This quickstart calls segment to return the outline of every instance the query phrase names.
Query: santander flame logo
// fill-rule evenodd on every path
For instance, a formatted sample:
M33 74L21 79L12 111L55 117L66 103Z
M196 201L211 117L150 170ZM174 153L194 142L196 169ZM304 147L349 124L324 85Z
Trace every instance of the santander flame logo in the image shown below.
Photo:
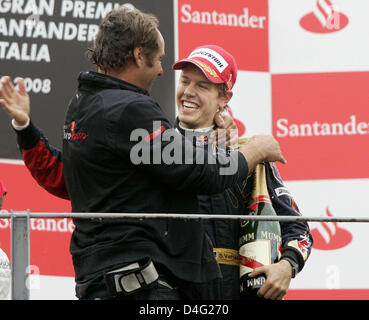
M352 240L352 234L348 231L338 226L337 222L321 222L318 227L311 230L311 233L314 240L314 246L313 244L314 249L327 250L333 250L342 248L348 245ZM326 213L329 217L333 216L327 207Z
M340 31L348 25L349 20L347 16L339 11L338 7L332 3L332 0L317 0L315 9L310 13L301 18L300 23L301 27L310 32L319 33L330 33Z

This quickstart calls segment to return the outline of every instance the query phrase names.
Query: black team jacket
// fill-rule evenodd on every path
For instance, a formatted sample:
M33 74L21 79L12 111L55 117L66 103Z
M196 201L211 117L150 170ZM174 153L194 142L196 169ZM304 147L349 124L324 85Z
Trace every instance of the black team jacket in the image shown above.
M70 198L73 212L90 212L200 213L197 194L217 194L238 183L249 174L247 163L243 155L237 152L225 159L223 155L214 158L203 149L197 149L172 127L159 105L142 89L118 79L94 72L80 73L78 89L69 105L65 120L62 153L51 146L40 130L32 123L25 129L16 133L26 166L39 184L56 196ZM87 276L146 257L168 268L177 278L195 283L208 281L221 277L219 269L201 221L170 219L77 219L73 220L76 227L72 235L70 247L77 282ZM225 167L239 169L231 174L220 174Z
M222 272L222 298L226 300L236 300L240 298L239 267L237 257L239 246L239 238L240 222L237 220L204 220L203 223L208 237L211 242ZM244 214L247 205L248 207L253 186L253 180L250 178L245 178L233 186L228 188L223 192L217 194L207 195L197 195L201 213L206 214L227 214L240 215ZM313 239L308 224L301 222L281 222L282 244L282 254L281 258L286 257L295 261L298 265L299 271L303 269L306 261L310 255L313 243ZM265 167L268 192L277 215L281 215L300 216L300 211L292 195L286 187L274 163L268 163ZM217 153L222 152L213 145L208 143L210 135L213 129L206 132L199 130L188 130L181 128L177 119L174 126L196 146L202 146L210 152ZM227 148L227 152L232 152L232 148Z

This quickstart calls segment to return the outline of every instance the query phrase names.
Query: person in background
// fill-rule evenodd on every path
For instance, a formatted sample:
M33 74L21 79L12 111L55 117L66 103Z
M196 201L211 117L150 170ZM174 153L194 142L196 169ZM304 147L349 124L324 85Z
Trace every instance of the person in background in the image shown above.
M200 212L196 195L200 193L206 194L219 193L246 177L260 161L278 161L286 163L276 139L269 135L258 135L251 138L250 142L232 154L214 154L193 146L173 128L160 107L150 96L152 84L163 72L160 61L165 56L164 41L158 28L157 19L136 9L132 10L123 7L111 11L100 24L97 36L89 55L91 62L97 67L97 72L84 72L79 75L79 87L68 108L64 127L63 152L56 152L29 118L29 99L25 93L23 80L19 81L20 95L14 95L14 89L9 78L3 79L0 102L13 119L19 144L26 164L36 170L31 171L34 175L38 174L37 167L44 167L42 154L51 152L59 167L54 176L44 174L44 180L55 178L57 189L59 179L64 179L66 192L62 196L70 198L73 212L152 212L195 213ZM203 227L200 221L113 219L76 219L70 247L76 276L76 296L81 299L215 299L219 298L221 274ZM145 155L163 155L169 144L182 156L180 163L153 163L153 156L140 162L132 155L138 146ZM139 143L131 137L145 132ZM232 169L230 174L220 174L225 166ZM196 163L198 154L206 162Z

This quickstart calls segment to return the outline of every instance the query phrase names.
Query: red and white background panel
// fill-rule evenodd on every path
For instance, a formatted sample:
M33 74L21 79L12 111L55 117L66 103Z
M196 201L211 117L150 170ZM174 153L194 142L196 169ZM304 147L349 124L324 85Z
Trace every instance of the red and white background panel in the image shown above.
M365 0L307 0L303 1L287 0L233 0L224 5L224 1L212 0L177 0L178 39L178 58L183 58L197 45L212 43L222 46L232 53L237 60L239 73L230 105L242 136L249 136L259 133L273 133L280 143L288 164L278 165L282 177L295 198L303 215L310 216L350 216L369 217L369 211L366 196L369 185L369 116L369 42L365 40L369 24L366 14L369 9L369 2ZM369 276L352 275L352 262L365 269L369 267L369 255L366 250L367 236L367 225L362 223L310 223L315 242L311 255L303 271L291 283L291 288L285 299L369 299Z
M239 69L238 77L230 105L242 137L260 133L272 133L277 138L288 161L288 165L278 165L282 176L304 216L352 216L369 217L369 207L366 200L369 187L369 166L367 146L369 141L369 44L367 37L369 4L368 0L228 0L227 5L221 0L174 0L175 46L176 58L184 58L196 45L215 44L223 46L236 57ZM369 268L367 225L363 223L310 223L315 242L312 253L303 271L292 282L286 299L369 299L369 277L364 273L352 274L352 264L364 270ZM75 299L72 261L69 252L69 242L73 226L69 219L31 219L31 273L31 299ZM29 209L34 212L70 212L70 202L49 195L33 181L21 161L11 160L5 153L0 160L0 176L9 191L3 206L4 211ZM10 257L10 220L0 219L0 246ZM145 1L129 1L134 4ZM61 107L66 109L64 100Z

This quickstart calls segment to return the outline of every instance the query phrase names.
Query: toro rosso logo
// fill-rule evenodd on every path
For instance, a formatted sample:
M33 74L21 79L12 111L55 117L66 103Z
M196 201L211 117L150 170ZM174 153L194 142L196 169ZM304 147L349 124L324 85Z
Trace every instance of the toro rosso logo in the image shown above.
M88 135L84 132L80 130L81 131L77 132L77 128L78 128L76 121L72 121L72 122L64 126L64 139L67 140L84 140L86 139Z

